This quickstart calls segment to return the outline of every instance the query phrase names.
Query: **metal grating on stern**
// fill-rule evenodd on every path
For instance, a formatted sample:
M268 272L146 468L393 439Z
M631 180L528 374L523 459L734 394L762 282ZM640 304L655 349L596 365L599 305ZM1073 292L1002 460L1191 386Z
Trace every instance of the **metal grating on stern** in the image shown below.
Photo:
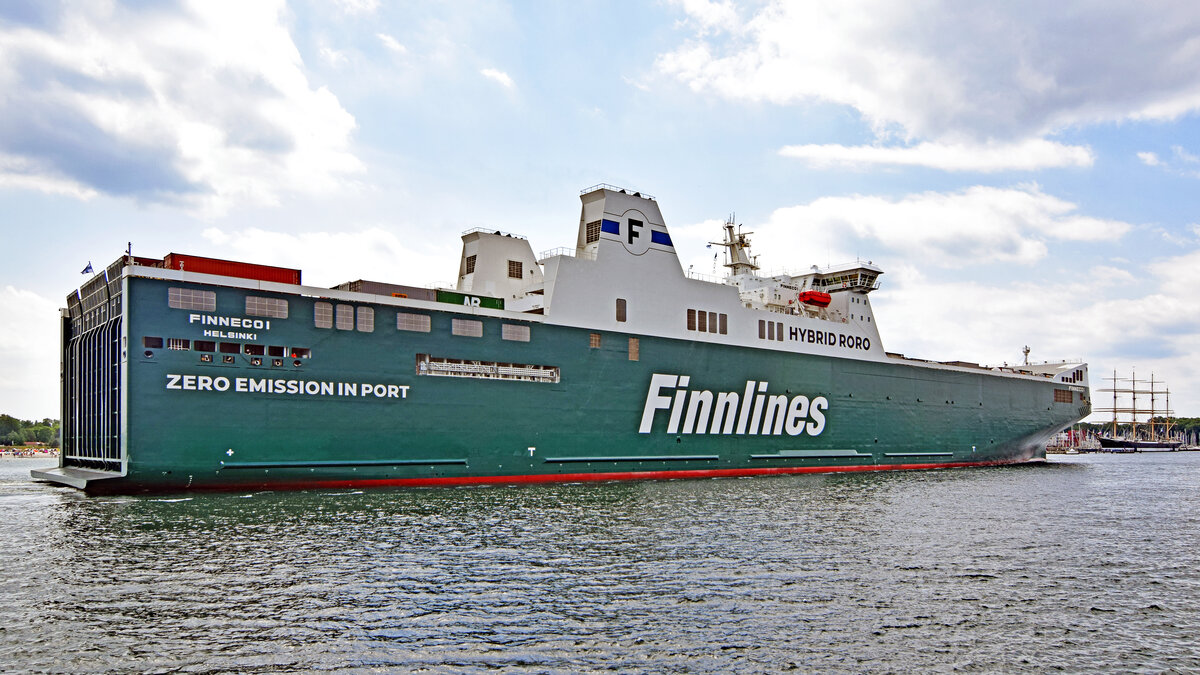
M121 389L122 329L120 279L121 266L119 261L83 285L78 294L68 295L68 313L63 319L62 388L63 413L62 436L62 466L107 471L123 471L121 427Z

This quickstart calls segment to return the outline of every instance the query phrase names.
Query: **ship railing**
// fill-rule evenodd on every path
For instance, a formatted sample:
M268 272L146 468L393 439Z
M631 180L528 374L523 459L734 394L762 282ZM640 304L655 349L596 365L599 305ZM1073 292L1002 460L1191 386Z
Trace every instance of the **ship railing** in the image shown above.
M420 362L420 369L425 375L460 376L558 382L558 369L551 366L516 364L506 364L490 362L448 362L433 358Z
M528 239L523 235L505 232L493 228L475 227L462 232L462 236L475 233L480 233L491 234L526 240Z
M695 272L690 269L687 272L687 278L713 283L723 284L727 282L725 277Z
M560 247L544 251L539 254L538 259L539 264L544 264L545 260L554 257L561 256L570 257L588 260L596 260L596 254L595 249L587 250L582 252L573 247Z
M581 196L587 194L603 189L611 191L630 195L647 199L652 201L656 201L653 196L643 192L633 190L629 190L621 187L605 183L600 183L584 189L580 191Z

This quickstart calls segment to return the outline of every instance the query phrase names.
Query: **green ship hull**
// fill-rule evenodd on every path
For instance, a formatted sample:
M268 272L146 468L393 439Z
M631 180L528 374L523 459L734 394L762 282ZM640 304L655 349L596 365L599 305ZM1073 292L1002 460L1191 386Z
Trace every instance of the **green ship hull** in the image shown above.
M529 342L503 341L501 326L514 320L467 315L482 322L481 337L452 335L451 323L462 311L430 311L430 332L394 331L395 307L372 305L377 331L317 330L300 318L272 320L270 336L252 335L289 349L282 361L235 352L226 364L218 353L145 347L145 338L192 341L212 336L187 321L191 311L167 308L168 287L201 289L207 286L125 276L123 314L91 329L87 335L110 335L109 361L99 363L77 347L89 338L74 333L64 318L66 429L62 467L41 477L104 492L535 482L717 476L952 467L1017 463L1043 459L1048 437L1090 412L1082 393L1068 403L1055 401L1056 382L917 365L841 359L530 323ZM652 409L650 432L639 432L649 397L682 390L648 391L655 374L690 377L687 390L745 394L749 382L753 395L797 397L826 401L820 433L774 433L784 415L778 408L765 425L766 405L727 409L715 434L711 414L684 434L685 412L672 433L669 408ZM432 355L464 363L545 365L559 369L557 381L419 375L419 355ZM108 428L73 407L100 392L71 393L80 386L99 388L102 369L114 370ZM219 287L217 314L239 314L249 291ZM293 317L312 316L313 298L272 294L289 300ZM638 339L637 361L630 358L629 338ZM308 350L306 358L290 358L297 345ZM223 336L247 335L244 331L221 330Z
M357 280L329 290L301 285L298 271L174 254L160 260L124 256L68 297L62 316L63 447L59 468L33 472L35 477L97 492L276 489L324 486L423 485L737 476L813 472L943 468L1043 461L1047 439L1091 412L1084 363L994 368L959 362L935 363L883 352L868 296L883 270L862 261L792 276L759 277L746 235L725 224L730 276L719 284L684 274L654 198L605 185L585 190L576 248L535 257L524 237L483 230L465 233L457 287L433 290Z

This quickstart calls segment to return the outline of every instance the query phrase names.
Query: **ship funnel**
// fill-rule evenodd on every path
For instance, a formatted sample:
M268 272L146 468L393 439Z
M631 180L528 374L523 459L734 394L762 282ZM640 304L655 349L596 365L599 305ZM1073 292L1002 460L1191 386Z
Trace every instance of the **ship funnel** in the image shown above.
M682 274L671 238L655 199L644 193L602 184L581 191L582 206L576 248L577 257L594 259L629 256L661 264L664 256L669 256Z

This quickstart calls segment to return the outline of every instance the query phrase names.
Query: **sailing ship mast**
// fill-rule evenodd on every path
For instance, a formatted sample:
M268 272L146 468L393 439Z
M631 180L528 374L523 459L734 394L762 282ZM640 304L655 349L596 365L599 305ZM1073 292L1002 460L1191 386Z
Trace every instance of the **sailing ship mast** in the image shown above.
M1136 370L1132 369L1130 378L1120 378L1115 369L1112 376L1103 378L1112 382L1112 387L1098 390L1113 393L1113 403L1111 408L1097 408L1095 412L1112 412L1111 437L1117 438L1119 426L1123 416L1128 416L1129 432L1128 439L1138 440L1138 425L1148 426L1148 440L1169 439L1173 423L1169 400L1169 388L1158 389L1163 383L1156 380L1153 372L1148 380L1139 380L1136 376ZM1138 394L1149 396L1149 410L1139 408ZM1161 395L1165 396L1165 408L1157 408L1157 398ZM1120 397L1128 394L1130 403L1127 407L1120 404ZM1150 388L1139 388L1138 383L1148 384ZM1140 421L1140 416L1149 416L1145 423ZM1155 421L1158 414L1164 417L1164 421ZM1120 382L1129 382L1129 387L1119 386Z

